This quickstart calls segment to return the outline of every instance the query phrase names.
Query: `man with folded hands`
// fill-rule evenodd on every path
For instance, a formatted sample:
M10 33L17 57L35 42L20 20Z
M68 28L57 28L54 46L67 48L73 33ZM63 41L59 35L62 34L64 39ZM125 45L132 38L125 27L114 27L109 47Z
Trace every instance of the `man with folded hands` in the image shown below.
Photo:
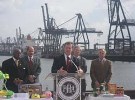
M18 85L23 84L26 76L26 71L25 67L22 67L21 64L20 60L21 50L16 48L16 49L13 50L13 57L10 58L2 62L2 72L8 74L9 74L9 79L7 79L6 85L7 89L11 90L16 93L18 93Z
M111 66L112 68L111 61L106 59L105 57L106 53L105 49L99 49L98 52L98 56L100 56L96 59L95 59L91 62L90 75L92 81L91 85L93 89L100 88L100 86L104 84L106 86L107 86L111 78L112 74L112 70Z

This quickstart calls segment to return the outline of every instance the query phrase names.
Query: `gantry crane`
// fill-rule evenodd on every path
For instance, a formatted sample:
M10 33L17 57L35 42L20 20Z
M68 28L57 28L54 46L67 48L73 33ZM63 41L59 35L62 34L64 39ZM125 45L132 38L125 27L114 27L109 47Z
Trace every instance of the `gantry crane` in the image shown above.
M101 31L96 31L96 29L94 28L86 28L81 14L80 13L76 14L76 16L67 21L62 24L57 26L54 19L49 17L48 8L47 4L45 4L46 8L46 15L44 11L44 6L41 6L42 8L43 15L44 27L43 31L40 31L40 38L41 36L43 41L44 46L44 50L46 52L44 52L45 54L52 53L60 51L62 45L61 44L62 39L62 35L67 35L72 34L74 38L73 41L74 44L77 45L83 45L81 46L85 49L83 50L90 49L90 45L88 35L88 33L104 33ZM68 30L64 28L58 28L62 25L70 21L75 18L77 17L77 20L76 25L74 30Z
M46 55L49 54L58 53L60 49L62 37L62 34L60 34L60 31L57 26L55 22L55 19L49 17L48 7L46 3L45 5L46 9L46 15L45 17L44 6L40 6L42 7L43 17L44 24L44 28L41 33L42 35L42 41L44 46L43 50Z
M77 15L77 20L75 30L74 37L74 41L73 39L74 44L81 45L84 47L84 50L89 50L90 48L90 44L89 40L88 33L104 33L101 31L96 31L96 29L94 28L86 28L82 15L79 13L75 15Z
M108 13L110 26L109 30L108 41L108 52L113 54L122 54L120 55L130 54L132 49L132 44L131 37L130 33L129 26L131 26L135 25L134 21L126 18L122 5L120 0L107 0L108 6Z

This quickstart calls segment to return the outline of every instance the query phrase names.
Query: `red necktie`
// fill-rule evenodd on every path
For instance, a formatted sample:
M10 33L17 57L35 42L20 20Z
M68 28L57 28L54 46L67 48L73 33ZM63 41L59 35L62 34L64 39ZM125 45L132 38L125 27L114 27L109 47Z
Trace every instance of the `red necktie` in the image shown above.
M71 64L70 59L67 55L67 71L71 70L70 69Z
M29 63L29 67L32 67L33 64L32 59L30 56Z

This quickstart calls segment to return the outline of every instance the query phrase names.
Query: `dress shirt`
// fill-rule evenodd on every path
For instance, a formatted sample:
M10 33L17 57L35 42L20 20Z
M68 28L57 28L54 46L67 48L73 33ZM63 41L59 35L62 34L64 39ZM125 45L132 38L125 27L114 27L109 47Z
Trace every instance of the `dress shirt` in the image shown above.
M13 57L14 62L15 60L16 66L18 66L18 64L19 60L18 60Z
M68 56L71 60L71 55L67 56L68 55L64 54L65 58L66 65L67 63L67 58Z

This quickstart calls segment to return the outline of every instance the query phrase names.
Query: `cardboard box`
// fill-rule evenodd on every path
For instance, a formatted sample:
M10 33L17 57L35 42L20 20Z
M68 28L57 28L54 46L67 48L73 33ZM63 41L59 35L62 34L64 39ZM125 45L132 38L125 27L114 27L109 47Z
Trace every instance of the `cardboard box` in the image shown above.
M42 86L43 85L39 84L35 83L37 84L23 84L18 87L19 94L20 93L29 93L30 97L31 95L32 94L36 94L34 93L38 94L42 94Z
M115 84L108 84L108 89L109 93L114 94L116 94L117 89L117 85Z

